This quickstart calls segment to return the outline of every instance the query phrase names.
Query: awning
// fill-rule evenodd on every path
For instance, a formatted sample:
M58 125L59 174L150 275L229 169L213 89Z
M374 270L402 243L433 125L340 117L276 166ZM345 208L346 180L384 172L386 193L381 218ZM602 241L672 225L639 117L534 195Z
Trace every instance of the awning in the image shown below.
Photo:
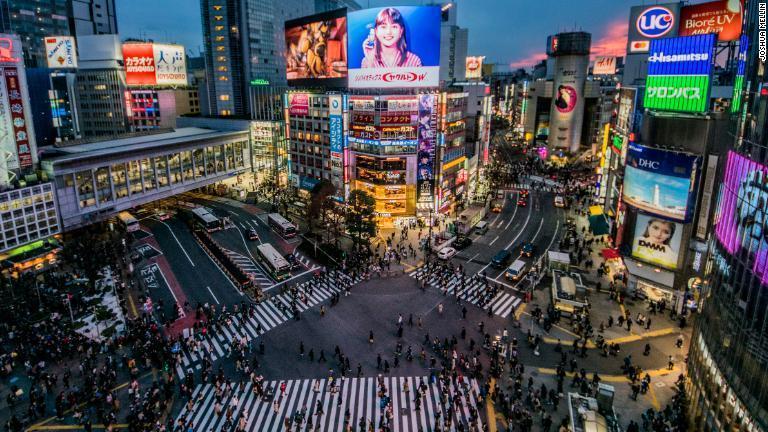
M620 254L619 254L618 250L617 250L613 248L605 248L607 249L602 249L601 253L603 257L607 260L620 258Z
M609 228L608 223L604 215L600 213L600 215L589 216L589 220L590 230L594 235L605 235L609 233Z
M594 206L590 206L589 208L590 216L595 216L603 214L603 210L602 206L596 205Z

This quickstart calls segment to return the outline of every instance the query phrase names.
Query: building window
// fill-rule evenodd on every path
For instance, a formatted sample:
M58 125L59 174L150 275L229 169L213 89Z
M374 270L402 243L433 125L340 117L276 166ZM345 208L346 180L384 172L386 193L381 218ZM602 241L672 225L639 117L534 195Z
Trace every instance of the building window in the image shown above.
M227 94L223 94L219 96L219 100L224 101L229 101L230 99L230 95Z

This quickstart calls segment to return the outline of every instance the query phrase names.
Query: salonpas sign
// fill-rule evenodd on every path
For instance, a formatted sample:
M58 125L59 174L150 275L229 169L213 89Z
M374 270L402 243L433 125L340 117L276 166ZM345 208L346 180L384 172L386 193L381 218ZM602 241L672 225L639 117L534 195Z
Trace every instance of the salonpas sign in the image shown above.
M645 108L662 111L687 112L706 112L709 105L710 80L713 62L713 53L716 36L712 34L700 35L661 39L651 41L648 63L648 74L644 99Z

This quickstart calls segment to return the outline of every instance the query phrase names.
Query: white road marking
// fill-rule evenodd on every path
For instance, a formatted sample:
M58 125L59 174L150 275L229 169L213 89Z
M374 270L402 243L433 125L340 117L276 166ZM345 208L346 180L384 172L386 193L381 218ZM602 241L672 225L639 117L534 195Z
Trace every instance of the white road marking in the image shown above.
M499 238L498 234L489 244L489 245L493 245Z
M268 288L262 290L265 292L273 289L292 280L307 274L313 271L320 269L320 267L313 267L299 274L295 275L290 278L276 284Z
M153 264L157 269L163 278L166 284L174 299L176 305L180 304L172 288L168 282L168 281L158 264ZM183 308L179 310L180 314L182 318L186 316L185 312L184 312Z
M529 207L529 210L528 215L523 225L517 235L504 249L509 249L517 240L523 233L530 219L531 213L531 207ZM543 223L543 218L542 221Z
M476 254L471 258L467 261L467 264L471 263L479 254L478 252L477 254Z
M556 229L551 241L550 242L547 248L544 253L545 254L549 251L552 245L557 237L557 235L559 228L559 220L558 220L556 225Z
M152 218L155 220L159 222L164 225L168 229L179 246L180 249L185 255L192 266L195 267L195 265L186 251L181 244L179 240L175 234L170 226L165 222L155 218Z
M217 304L221 304L220 303L217 298L214 294L209 286L206 286L207 289Z
M505 226L504 229L507 230L513 221L516 215L516 213L519 208L519 206L516 206L512 216L508 222Z

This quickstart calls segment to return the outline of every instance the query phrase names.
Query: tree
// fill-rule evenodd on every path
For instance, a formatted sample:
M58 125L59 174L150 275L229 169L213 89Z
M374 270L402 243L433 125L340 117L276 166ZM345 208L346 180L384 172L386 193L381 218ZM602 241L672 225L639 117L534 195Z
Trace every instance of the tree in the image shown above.
M339 247L341 235L342 235L345 224L345 207L329 197L326 201L323 211L323 222L326 228L326 232L330 239L333 239L335 247Z
M306 208L307 214L307 221L309 232L311 233L315 223L322 215L324 206L327 206L326 201L336 193L336 188L329 180L323 179L316 184L311 190L308 204Z
M346 221L346 225L356 249L354 250L358 251L360 247L369 245L371 237L376 236L377 227L375 221L375 200L372 195L365 191L361 190L355 190L350 192L347 204Z

